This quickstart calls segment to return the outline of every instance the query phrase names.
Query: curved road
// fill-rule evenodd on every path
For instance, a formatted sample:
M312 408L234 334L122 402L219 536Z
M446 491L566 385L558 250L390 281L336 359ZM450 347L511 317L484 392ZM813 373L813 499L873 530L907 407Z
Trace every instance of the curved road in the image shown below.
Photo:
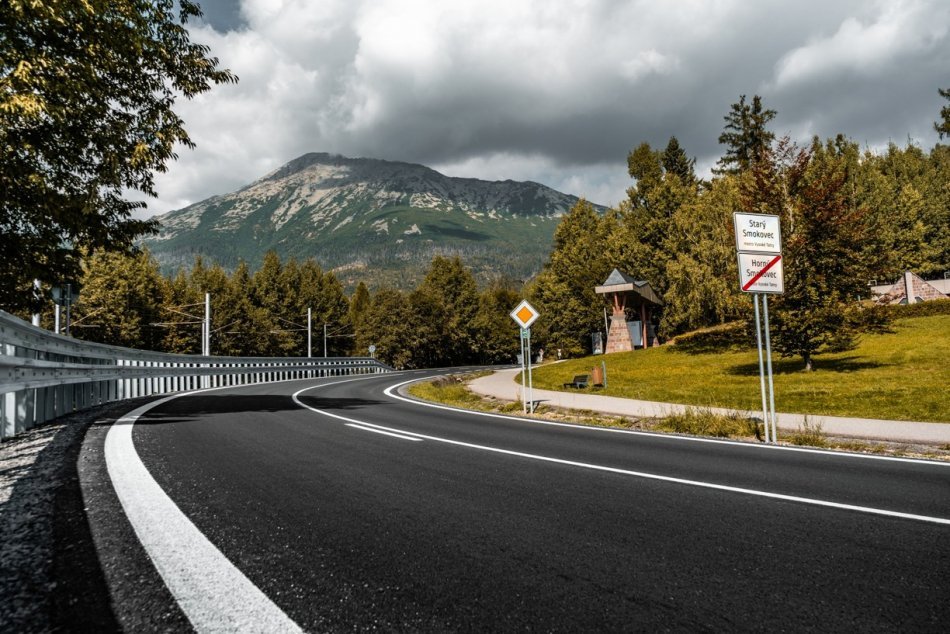
M393 386L426 374L400 373L368 377L319 379L220 389L157 401L135 418L89 432L81 457L81 476L89 519L118 623L126 629L271 630L410 630L437 631L729 629L945 631L950 612L950 464L867 457L534 422L448 410L401 400Z

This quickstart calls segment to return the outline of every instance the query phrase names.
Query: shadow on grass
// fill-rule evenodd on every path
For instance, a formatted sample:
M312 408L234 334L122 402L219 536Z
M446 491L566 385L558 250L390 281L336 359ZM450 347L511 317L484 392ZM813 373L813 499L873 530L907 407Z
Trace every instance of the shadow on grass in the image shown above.
M857 357L852 356L835 359L813 359L813 371L835 373L847 373L882 367L886 364L871 361L861 360ZM795 374L804 372L804 362L799 358L793 359L783 359L773 362L773 374ZM754 376L759 374L759 365L756 363L740 364L732 366L727 370L729 374L737 376Z
M749 325L741 322L732 323L716 326L674 337L675 344L669 348L674 352L689 354L704 354L730 352L744 352L754 347L755 337L754 332Z
M669 346L669 350L674 353L693 355L710 354L733 352L747 352L755 349L754 346L750 347L747 342L723 341L699 340L697 341L677 342L676 345Z

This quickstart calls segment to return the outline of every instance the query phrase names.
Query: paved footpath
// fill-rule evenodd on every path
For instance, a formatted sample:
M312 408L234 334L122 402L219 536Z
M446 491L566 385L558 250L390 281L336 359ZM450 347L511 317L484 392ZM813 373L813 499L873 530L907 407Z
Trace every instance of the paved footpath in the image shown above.
M950 423L914 422L812 415L806 417L811 425L820 424L823 432L835 436L932 444L950 444ZM691 406L589 394L579 390L568 392L534 389L532 397L534 401L561 408L587 410L609 414L636 417L661 417L684 411ZM514 380L520 369L500 370L470 382L472 391L485 396L514 401L521 400L521 385ZM804 424L806 415L777 412L777 428L796 432ZM730 413L737 410L718 408L702 408L719 413ZM761 419L762 412L743 412L743 414Z

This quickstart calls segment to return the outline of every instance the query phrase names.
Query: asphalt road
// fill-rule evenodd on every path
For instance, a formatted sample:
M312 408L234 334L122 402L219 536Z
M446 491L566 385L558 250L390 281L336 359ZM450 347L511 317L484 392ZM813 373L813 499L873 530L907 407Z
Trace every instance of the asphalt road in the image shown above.
M108 481L122 494L121 469L106 463L106 431L91 435L83 449L83 494L119 625L127 629L184 629L188 624L240 629L226 618L245 603L268 602L288 621L265 621L267 630L296 624L305 630L466 631L823 630L946 631L950 610L950 465L853 456L509 420L427 407L393 398L385 389L419 375L405 373L352 380L345 377L232 388L176 398L152 408L129 427L136 453L155 482L246 583L220 572L198 542L178 546L185 558L163 564L162 538L189 533L171 520L152 520L133 530ZM162 581L190 564L201 571L212 591L166 589ZM149 489L138 482L125 489L152 507ZM157 536L148 555L137 540L149 541L149 533Z

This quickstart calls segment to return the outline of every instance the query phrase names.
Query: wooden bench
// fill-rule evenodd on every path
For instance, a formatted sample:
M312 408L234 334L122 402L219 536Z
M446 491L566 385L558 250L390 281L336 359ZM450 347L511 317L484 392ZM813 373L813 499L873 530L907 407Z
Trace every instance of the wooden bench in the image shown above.
M579 388L577 389L589 387L590 376L585 374L586 375L578 375L574 376L571 382L564 383L563 387L568 388L566 387Z

